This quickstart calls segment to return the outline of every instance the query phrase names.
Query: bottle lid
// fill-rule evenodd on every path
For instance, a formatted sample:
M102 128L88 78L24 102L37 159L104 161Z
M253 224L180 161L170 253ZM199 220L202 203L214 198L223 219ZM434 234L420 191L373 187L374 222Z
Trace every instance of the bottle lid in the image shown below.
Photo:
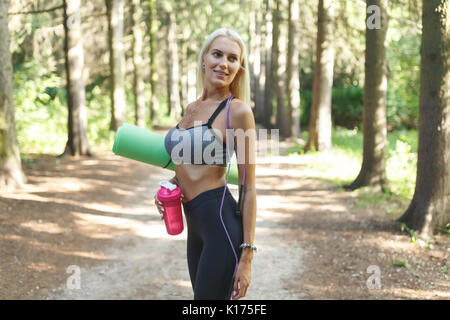
M175 190L177 187L176 185L171 183L171 182L165 180L160 182L160 186L164 187L165 188L170 190L171 191Z

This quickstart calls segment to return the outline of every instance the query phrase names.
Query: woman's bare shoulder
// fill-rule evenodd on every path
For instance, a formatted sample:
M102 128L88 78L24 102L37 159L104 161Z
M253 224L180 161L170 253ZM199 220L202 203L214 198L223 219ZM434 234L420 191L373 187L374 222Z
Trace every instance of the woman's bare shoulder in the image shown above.
M232 100L230 104L230 108L233 114L238 115L236 116L241 116L252 112L252 110L250 106L243 101L237 98L236 98Z
M240 99L234 98L230 104L230 113L232 121L237 127L246 127L248 126L248 122L254 122L253 117L253 112L250 106Z

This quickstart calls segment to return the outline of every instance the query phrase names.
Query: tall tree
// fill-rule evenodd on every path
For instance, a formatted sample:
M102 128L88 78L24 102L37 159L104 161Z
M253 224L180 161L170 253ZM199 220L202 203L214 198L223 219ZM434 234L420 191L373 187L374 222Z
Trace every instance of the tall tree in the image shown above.
M282 15L283 9L283 0L277 0L274 15L273 43L272 68L272 80L273 90L276 96L276 126L280 131L280 135L283 137L287 137L286 115L285 96L286 79L285 75L286 71L286 34L284 26L284 20Z
M111 103L111 117L110 130L116 131L123 123L125 119L125 110L126 106L125 102L124 81L124 66L125 62L123 46L123 23L124 9L123 0L105 0L107 9L108 25L109 65L110 63L110 81Z
M10 42L8 26L8 0L0 0L0 188L12 188L21 187L27 181L22 169L16 133L14 111L13 88L13 71L10 52Z
M286 72L287 82L286 89L287 103L286 122L287 136L292 136L295 138L299 137L300 131L300 88L298 62L299 55L298 48L298 41L294 41L298 36L298 30L299 8L297 0L289 0L288 19L288 38L287 61L287 68Z
M264 97L264 115L262 123L268 129L272 128L271 119L273 111L273 102L272 77L272 52L276 49L273 46L273 8L272 1L265 0L266 15L264 20L266 21L266 31L265 35L266 41L265 48L265 62L264 60L265 68L264 66L265 72Z
M254 8L255 4L255 0L249 0L249 18L248 31L249 37L248 43L249 51L248 58L250 74L251 84L251 100L254 102L259 92L258 88L259 82L258 83L260 66L259 53L259 49L258 44L260 37L260 32L258 29L257 12Z
M252 64L252 90L253 100L255 105L254 109L255 121L261 123L263 122L264 114L264 95L263 91L265 80L265 63L266 47L265 45L266 39L265 35L266 31L266 26L263 18L266 14L266 9L262 1L251 2L254 6L253 10L254 12L255 30L254 45L253 52L249 52L252 56L252 62L248 62ZM260 10L256 9L262 7Z
M132 32L132 44L133 50L132 49L133 62L133 84L135 108L135 122L137 126L145 127L145 110L144 87L142 68L142 49L143 47L141 26L140 28L142 13L142 9L140 4L140 0L129 0L131 4Z
M363 186L372 185L383 191L387 189L385 161L387 132L386 105L387 75L386 46L386 37L388 26L387 6L388 0L367 0L366 31L365 68L364 94L363 117L363 160L360 172L354 182L344 188L353 190Z
M70 155L74 156L83 155L91 155L91 153L87 137L87 119L85 97L85 88L83 76L84 55L83 50L82 35L80 21L80 0L63 0L64 10L64 25L65 39L64 43L66 75L67 79L66 83L68 104L68 140L63 155Z
M318 13L316 49L316 57L314 75L313 91L309 129L309 137L304 150L306 152L310 150L312 144L318 150L324 150L332 147L331 136L332 123L331 118L331 102L333 78L334 56L333 36L334 10L334 0L319 0L318 9Z
M167 51L167 70L168 74L167 78L168 98L169 106L168 111L168 115L171 115L177 119L180 117L180 109L179 82L178 48L177 37L176 38L177 33L176 6L176 2L173 2L173 4L166 3L167 15Z
M150 61L150 66L149 64L150 72L150 97L149 116L152 128L156 119L155 114L155 110L158 110L158 101L156 95L156 83L157 79L156 68L156 30L157 26L156 9L156 4L155 0L149 0L149 29Z
M179 93L180 105L183 113L184 106L186 106L189 104L188 95L188 76L189 64L187 59L188 51L188 42L182 39L180 39L179 47L180 51L179 61L180 81L180 88Z
M450 30L449 15L450 5L449 0L424 0L422 11L422 31L421 54L420 89L418 155L416 184L413 198L406 212L399 218L400 222L405 222L408 227L418 231L422 236L427 237L450 222L450 73L449 69L450 63Z
M272 9L272 15L273 19L272 28L272 40L271 55L270 62L271 60L270 73L270 95L269 99L270 107L266 110L270 111L266 116L272 115L273 109L273 98L275 95L276 104L277 108L276 119L276 127L280 128L282 136L282 131L280 127L280 111L284 108L283 103L284 93L280 97L281 89L281 85L282 78L280 72L280 66L279 62L280 54L280 41L279 43L280 37L281 11L280 6L280 0L276 0ZM266 120L270 121L270 118ZM271 128L271 122L270 125Z

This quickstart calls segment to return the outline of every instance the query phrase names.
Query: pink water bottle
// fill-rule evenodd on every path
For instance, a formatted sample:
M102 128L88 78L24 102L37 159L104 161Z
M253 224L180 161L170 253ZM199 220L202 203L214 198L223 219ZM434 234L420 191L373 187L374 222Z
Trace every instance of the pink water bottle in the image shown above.
M183 221L181 203L181 190L177 185L173 184L168 181L161 181L160 184L161 187L157 194L158 199L163 203L164 211L164 219L167 231L169 235L175 235L180 234L183 230Z

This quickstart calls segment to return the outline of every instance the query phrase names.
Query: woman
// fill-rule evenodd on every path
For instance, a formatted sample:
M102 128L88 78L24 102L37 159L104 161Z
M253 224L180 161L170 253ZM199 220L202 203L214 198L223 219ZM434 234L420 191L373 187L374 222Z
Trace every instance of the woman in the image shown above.
M216 152L215 162L211 163L205 160L205 155L195 149L190 161L175 163L175 175L170 181L180 187L182 194L182 201L187 223L187 254L189 271L195 299L239 299L245 296L251 279L251 263L253 257L256 210L255 167L254 161L255 135L250 134L250 138L242 142L232 135L227 142L227 127L234 132L238 129L255 132L255 122L249 103L250 90L246 47L239 35L231 29L222 28L213 32L206 40L199 55L197 86L198 93L202 92L201 97L187 106L185 114L179 123L169 131L165 139L166 149L174 160L175 148L183 145L175 136L189 133L188 137L192 138L199 137L204 150L207 145L218 147L224 144L228 151L236 147L238 164L240 201L240 207L228 189L224 178L229 157L228 152ZM163 215L162 205L155 195L155 202L161 215ZM210 140L203 138L212 131L213 143L207 144ZM190 151L190 145L185 145L183 151ZM193 161L200 158L201 162Z

